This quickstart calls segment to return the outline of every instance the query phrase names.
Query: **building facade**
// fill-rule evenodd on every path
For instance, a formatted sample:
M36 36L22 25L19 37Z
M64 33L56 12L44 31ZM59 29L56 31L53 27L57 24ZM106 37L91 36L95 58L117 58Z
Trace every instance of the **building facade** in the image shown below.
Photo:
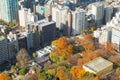
M8 49L7 45L8 47L7 43L7 39L3 37L0 36L1 37L0 42L0 64L4 63L4 62L8 61L9 57L8 53Z
M28 28L29 34L28 35L28 39L27 43L29 48L32 47L37 49L41 47L43 47L51 43L51 41L53 41L56 37L56 26L54 21L48 21L45 19L43 19L35 23L30 23L28 24Z
M0 5L0 19L1 19L7 22L10 22L18 19L18 0L1 0Z
M105 23L105 24L111 20L112 19L113 9L112 7L106 7L104 11Z
M73 11L72 17L73 15L72 20L73 20L72 23L72 35L80 34L81 31L87 28L86 14L86 11L82 9L77 9L74 13Z
M94 3L92 6L92 12L93 18L95 22L97 27L101 26L103 23L104 11L104 7L103 3Z
M112 28L112 33L111 42L116 45L116 50L119 51L120 51L120 30L115 28Z
M55 5L57 6L53 6L52 9L52 20L56 22L56 26L62 33L62 35L66 36L70 36L71 35L72 27L72 14L70 9L68 8L70 7L59 5Z

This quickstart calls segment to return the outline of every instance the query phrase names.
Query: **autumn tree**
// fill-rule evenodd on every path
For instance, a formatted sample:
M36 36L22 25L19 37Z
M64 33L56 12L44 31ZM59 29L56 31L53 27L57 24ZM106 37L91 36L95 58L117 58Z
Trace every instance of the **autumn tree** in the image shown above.
M95 50L95 47L93 41L93 36L90 34L87 35L83 38L85 39L80 40L80 44L84 47L85 51L88 52Z
M117 77L118 77L119 80L120 78L120 67L116 68L115 72Z
M62 37L58 39L57 42L57 48L60 48L61 49L66 47L67 45L67 39L64 37Z
M59 66L57 69L57 72L55 76L59 78L59 80L70 80L69 76L68 75L64 70L67 69L63 66Z
M53 40L55 41L52 41L52 45L57 46L57 40Z
M4 72L3 71L0 75L0 80L13 80Z
M82 77L85 72L85 70L81 68L79 67L81 66L73 66L70 71L71 75L72 73L72 78L75 78L80 79Z
M108 40L106 44L106 48L109 52L113 52L114 50L114 48L112 44L111 44Z
M109 60L112 62L116 63L114 64L120 65L120 54L118 54L110 56Z
M98 76L97 76L92 80L100 80Z
M33 74L25 76L24 80L38 80L38 78L36 74Z
M65 48L61 49L57 48L56 51L56 53L60 55L60 56L64 56L65 57L71 55L73 51L73 46L71 45L66 46Z
M73 46L70 44L68 44L67 39L64 37L63 37L59 38L59 39L52 42L53 45L56 45L56 49L55 47L54 51L51 52L54 54L58 54L60 56L66 57L71 55L73 51ZM54 57L54 59L55 59L55 58Z
M17 60L21 67L22 66L23 66L27 65L30 59L30 57L28 53L25 49L21 49L18 53L16 57Z

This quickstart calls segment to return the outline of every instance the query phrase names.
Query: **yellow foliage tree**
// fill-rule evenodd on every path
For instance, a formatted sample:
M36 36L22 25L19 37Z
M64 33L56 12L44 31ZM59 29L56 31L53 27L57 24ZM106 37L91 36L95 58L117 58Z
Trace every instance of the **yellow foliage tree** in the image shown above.
M57 40L53 40L55 41L52 41L52 45L57 46Z

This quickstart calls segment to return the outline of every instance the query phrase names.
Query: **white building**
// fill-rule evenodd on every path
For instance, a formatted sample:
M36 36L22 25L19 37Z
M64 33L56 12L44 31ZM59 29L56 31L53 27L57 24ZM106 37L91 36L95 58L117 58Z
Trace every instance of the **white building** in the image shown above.
M102 44L106 45L104 44L108 41L109 41L115 45L116 46L116 50L119 51L120 51L120 34L119 36L120 32L120 12L116 13L116 16L112 18L112 20L108 22L107 23L105 26L101 27L101 33L99 30L95 30L93 34L95 38L99 39L99 43Z
M53 47L52 46L48 46L40 50L36 51L37 57L39 58L43 57L48 56L48 55L53 49Z
M45 17L49 15L52 15L52 1L48 1L44 6L45 6Z
M112 35L111 30L113 28L109 27L105 26L106 27L101 27L101 34L99 38L99 42L100 44L104 44L105 46L106 42L111 41L111 33Z
M34 15L33 12L32 14L30 9L22 8L23 9L19 10L19 20L20 26L26 27L27 23L30 22L34 22L38 20L36 15Z
M52 7L52 20L56 22L56 27L60 30L62 30L64 35L70 35L71 34L72 24L72 18L71 9L70 11L69 7L60 5L56 5Z
M92 5L92 9L93 19L94 19L96 23L96 27L97 25L98 27L103 24L104 11L104 7L103 3L98 2L100 3L95 3Z
M76 9L76 11L72 13L73 17L72 18L73 22L72 20L72 35L74 35L78 34L83 30L87 28L86 14L86 11L82 9Z

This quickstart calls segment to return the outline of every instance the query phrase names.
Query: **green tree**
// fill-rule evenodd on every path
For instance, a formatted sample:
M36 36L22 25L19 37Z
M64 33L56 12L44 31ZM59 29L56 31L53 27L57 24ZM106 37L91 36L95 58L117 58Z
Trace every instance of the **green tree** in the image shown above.
M35 52L32 54L33 58L36 58L37 56L37 54Z
M19 72L20 75L24 75L28 72L27 71L26 67L24 67L20 69Z

